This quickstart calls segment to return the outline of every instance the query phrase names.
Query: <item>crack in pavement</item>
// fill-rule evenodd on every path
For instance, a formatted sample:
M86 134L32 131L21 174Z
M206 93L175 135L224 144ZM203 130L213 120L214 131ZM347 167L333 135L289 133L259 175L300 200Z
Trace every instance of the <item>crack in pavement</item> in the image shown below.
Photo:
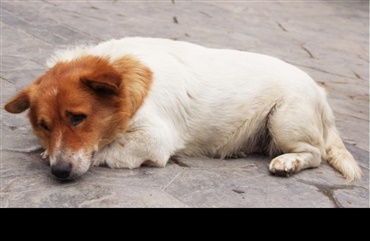
M309 53L307 54L311 57L309 58L316 59L309 49L307 48L303 45L301 45L301 48L307 53Z
M2 82L6 82L6 83L14 85L14 83L13 83L7 79L2 76L0 76L0 81Z
M352 70L352 71L357 78L363 80L363 78L358 74Z
M278 28L279 26L281 30L282 29L284 32L288 32L288 31L280 22L277 22Z
M324 70L317 68L317 67L305 65L297 63L291 62L293 61L283 60L286 62L290 64L292 64L296 66L312 69L320 72L328 74L339 77L351 79L356 79L356 80L358 79L352 76L348 76L340 74L334 73ZM346 82L337 82L341 84L346 84ZM334 83L336 82L332 81L330 82L334 82Z
M18 153L22 153L32 155L41 153L40 154L44 151L44 148L40 147L35 147L37 148L32 148L24 150L10 149L0 149L0 151L14 152Z
M356 186L350 185L352 186L344 185L336 185L330 186L313 182L312 182L299 179L296 180L304 184L316 187L318 191L328 198L331 201L335 208L343 208L342 204L334 197L334 191L341 189L348 189L352 190L355 187L364 188L360 186Z

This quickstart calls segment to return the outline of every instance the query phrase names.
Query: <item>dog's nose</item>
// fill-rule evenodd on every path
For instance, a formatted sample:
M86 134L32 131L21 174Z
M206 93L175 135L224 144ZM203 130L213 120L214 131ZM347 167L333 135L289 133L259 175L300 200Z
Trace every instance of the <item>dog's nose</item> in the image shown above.
M61 179L65 179L69 177L71 172L72 168L71 164L66 162L63 162L59 163L52 165L51 170L52 174Z

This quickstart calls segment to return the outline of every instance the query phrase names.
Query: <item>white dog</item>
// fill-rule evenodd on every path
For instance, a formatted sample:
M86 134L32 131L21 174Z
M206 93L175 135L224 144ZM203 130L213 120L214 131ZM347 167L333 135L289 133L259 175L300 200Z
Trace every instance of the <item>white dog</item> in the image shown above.
M235 155L241 152L248 153L261 152L273 157L269 167L271 173L284 174L295 173L307 168L319 167L321 160L326 160L350 181L361 178L361 171L356 161L346 149L337 132L332 111L327 102L325 92L307 74L295 67L275 58L259 54L225 49L212 49L185 42L151 38L125 38L101 43L95 46L82 46L59 51L48 62L50 70L21 92L6 105L6 111L18 113L30 108L29 116L36 134L49 152L52 174L63 179L70 179L85 173L90 166L104 164L114 168L136 168L144 164L160 167L164 167L172 155L203 156L222 158Z

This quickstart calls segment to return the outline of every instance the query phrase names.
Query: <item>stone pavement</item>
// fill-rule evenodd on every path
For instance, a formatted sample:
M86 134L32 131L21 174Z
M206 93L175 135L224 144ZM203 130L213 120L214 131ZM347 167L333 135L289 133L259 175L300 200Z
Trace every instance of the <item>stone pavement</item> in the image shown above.
M1 1L1 148L0 187L1 207L369 207L369 1L249 1L148 1L43 1ZM347 185L340 175L325 163L318 168L305 171L290 178L275 177L269 174L267 166L271 159L253 154L243 159L229 160L220 160L185 158L172 162L165 168L153 168L145 167L133 170L95 167L84 176L71 182L61 182L52 177L48 166L39 156L41 149L31 130L26 114L12 115L5 112L2 107L7 100L45 71L44 62L54 50L67 45L105 40L127 36L144 36L168 38L193 42L209 47L230 48L273 55L299 67L308 73L328 90L330 103L337 117L337 126L348 148L359 162L364 174L364 180Z

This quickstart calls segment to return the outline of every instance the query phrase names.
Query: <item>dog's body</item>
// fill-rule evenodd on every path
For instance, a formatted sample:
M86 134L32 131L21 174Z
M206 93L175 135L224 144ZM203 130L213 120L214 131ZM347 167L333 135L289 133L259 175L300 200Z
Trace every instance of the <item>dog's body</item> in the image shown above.
M36 133L50 153L50 162L55 175L62 178L71 178L87 171L90 166L104 164L113 167L137 168L143 164L164 167L172 155L205 156L222 158L243 153L262 152L274 157L269 168L272 173L289 173L319 166L321 160L326 160L349 180L361 177L361 170L340 139L335 126L333 114L326 100L326 93L307 74L293 66L275 58L258 54L232 50L206 48L193 44L163 39L143 38L127 38L119 40L113 40L94 46L79 47L58 52L48 63L50 70L6 105L8 112L18 113L30 107L30 118ZM47 106L40 108L41 102L48 102ZM69 167L69 174L60 171ZM40 97L42 91L48 97Z

